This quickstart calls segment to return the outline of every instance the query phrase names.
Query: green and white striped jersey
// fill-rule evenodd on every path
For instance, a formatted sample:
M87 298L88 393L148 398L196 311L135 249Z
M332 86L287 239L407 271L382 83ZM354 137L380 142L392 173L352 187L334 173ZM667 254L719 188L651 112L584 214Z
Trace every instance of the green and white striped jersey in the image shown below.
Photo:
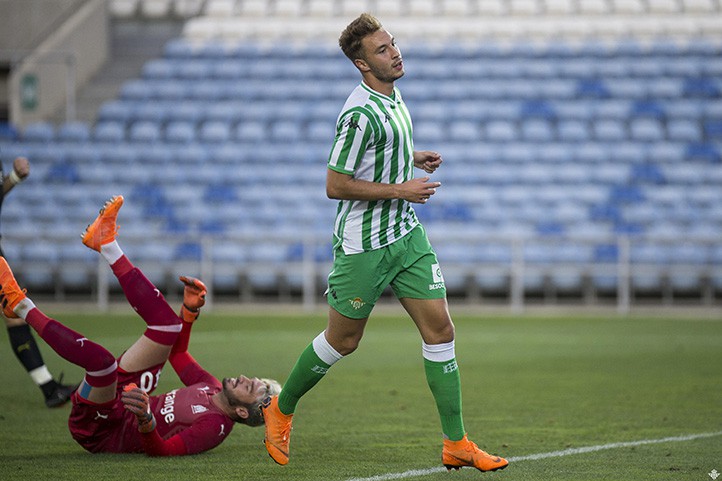
M378 93L362 83L349 96L337 121L335 138L327 166L334 171L351 175L355 178L381 183L398 184L414 178L412 123L407 109L397 88L391 97ZM334 247L341 244L346 254L358 253L381 248L398 240L411 231L419 222L409 202L400 199L376 201L341 200L338 205L334 231Z

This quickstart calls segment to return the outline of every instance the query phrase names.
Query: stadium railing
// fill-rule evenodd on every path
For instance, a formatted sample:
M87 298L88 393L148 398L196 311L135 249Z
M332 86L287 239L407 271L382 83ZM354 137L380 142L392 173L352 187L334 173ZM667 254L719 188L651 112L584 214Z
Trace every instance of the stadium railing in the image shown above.
M584 305L615 305L618 312L623 314L644 303L713 306L722 300L722 248L715 238L693 240L631 236L588 237L550 236L525 238L508 236L468 237L459 232L436 232L430 228L430 237L437 250L450 297L472 304L507 305L513 312L521 312L529 305L541 302L546 305L573 303ZM209 308L215 301L234 302L269 301L299 303L305 310L312 310L321 302L332 254L328 236L298 235L291 231L261 238L257 235L219 236L175 235L149 240L138 232L123 232L122 244L127 254L169 298L179 297L182 287L176 278L182 274L200 277L209 287ZM106 263L78 243L77 238L45 240L36 237L21 239L16 235L6 239L8 257L20 281L33 292L53 295L58 301L73 301L79 294L89 295L103 311L121 292ZM19 244L42 252L42 258L30 259L23 249L16 249ZM79 244L78 249L67 249L73 243Z

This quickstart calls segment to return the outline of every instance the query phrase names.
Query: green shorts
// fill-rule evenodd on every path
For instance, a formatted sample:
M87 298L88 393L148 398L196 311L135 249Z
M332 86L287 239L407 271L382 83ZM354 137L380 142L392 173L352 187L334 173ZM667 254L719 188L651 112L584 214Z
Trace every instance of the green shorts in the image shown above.
M424 228L420 225L401 239L388 246L367 252L346 255L340 245L335 249L333 267L328 279L327 299L330 306L346 317L360 319L368 317L385 288L390 284L397 298L431 299L446 298L446 289L436 254L429 242Z

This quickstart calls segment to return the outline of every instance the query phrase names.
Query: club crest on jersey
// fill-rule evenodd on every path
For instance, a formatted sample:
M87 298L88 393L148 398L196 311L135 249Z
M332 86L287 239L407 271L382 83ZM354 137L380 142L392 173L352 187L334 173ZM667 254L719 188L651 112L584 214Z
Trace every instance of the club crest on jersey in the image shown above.
M361 308L365 305L365 302L359 297L355 297L357 298L351 299L349 301L353 308L357 310Z
M202 405L191 405L192 413L194 414L198 414L203 413L208 411L208 408Z

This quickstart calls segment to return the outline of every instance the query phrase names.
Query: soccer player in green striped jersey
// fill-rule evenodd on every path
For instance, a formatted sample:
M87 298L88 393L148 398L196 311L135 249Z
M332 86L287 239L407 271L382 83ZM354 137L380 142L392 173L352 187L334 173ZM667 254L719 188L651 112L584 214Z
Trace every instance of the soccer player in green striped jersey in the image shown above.
M349 96L337 120L336 134L328 161L326 189L328 197L339 201L334 228L334 261L328 284L329 314L327 328L314 339L300 355L280 394L268 399L264 408L266 430L265 445L274 462L288 464L292 417L300 398L325 376L331 366L357 349L372 309L389 284L421 334L425 374L439 413L443 437L442 462L449 469L471 466L483 471L503 469L509 463L504 459L484 452L468 439L463 424L459 367L455 358L454 326L448 310L445 285L436 255L410 204L427 202L441 185L427 176L414 178L414 167L432 174L443 162L438 152L414 151L411 118L395 82L404 75L404 62L393 36L371 15L363 14L347 26L339 40L340 48L361 73L362 82Z

